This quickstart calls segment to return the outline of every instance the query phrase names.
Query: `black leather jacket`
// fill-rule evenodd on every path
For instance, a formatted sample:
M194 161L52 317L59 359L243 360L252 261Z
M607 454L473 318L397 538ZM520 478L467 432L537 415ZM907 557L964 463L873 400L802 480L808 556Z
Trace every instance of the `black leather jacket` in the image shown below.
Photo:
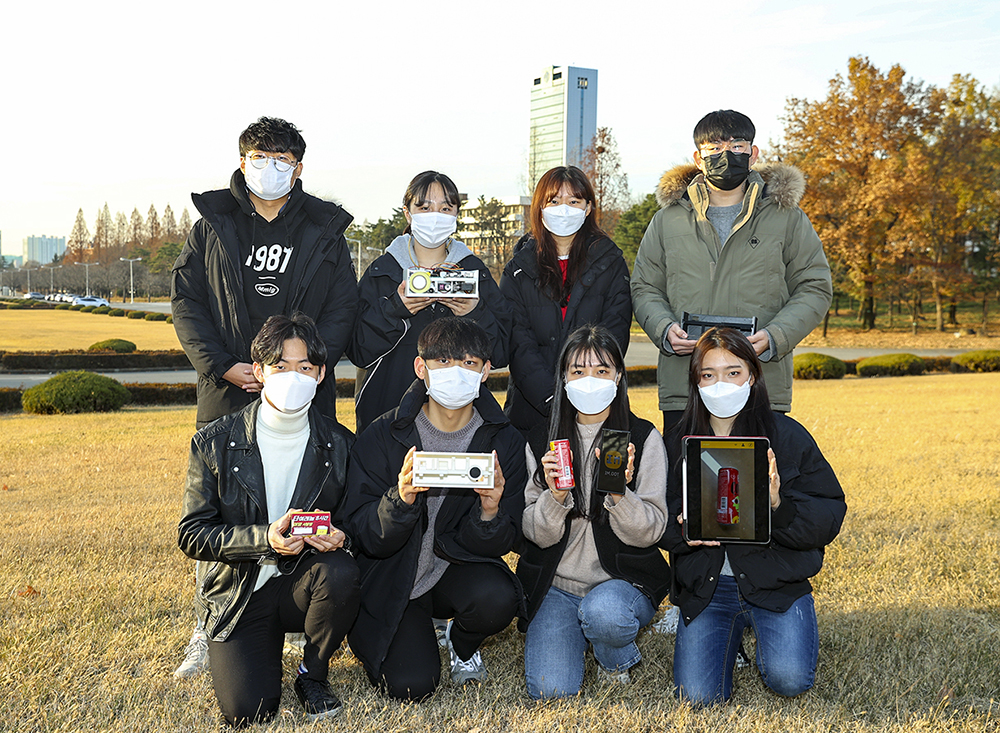
M179 549L198 562L196 599L197 613L212 641L225 641L235 626L254 589L262 559L277 558L279 572L290 573L304 555L314 552L310 547L295 557L277 556L266 539L269 526L261 456L256 441L256 418L260 403L256 402L199 430L193 437L178 535ZM334 526L343 527L338 514L345 492L348 454L354 439L351 433L334 421L323 416L314 405L309 412L310 434L290 506L308 510L332 511Z

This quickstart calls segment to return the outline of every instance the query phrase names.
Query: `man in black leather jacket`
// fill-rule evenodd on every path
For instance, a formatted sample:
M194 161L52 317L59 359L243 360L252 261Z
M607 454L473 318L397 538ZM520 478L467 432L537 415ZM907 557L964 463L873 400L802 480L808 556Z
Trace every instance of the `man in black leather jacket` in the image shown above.
M336 714L342 707L326 681L329 661L355 620L359 596L358 570L338 515L345 492L348 455L353 440L351 434L312 405L316 389L325 375L326 349L314 323L306 315L272 316L252 344L253 372L263 385L262 399L200 430L193 438L178 537L181 551L199 562L196 602L199 618L209 637L208 648L214 688L226 722L238 726L266 720L275 714L280 700L284 632L305 632L304 658L294 687L311 719ZM288 535L292 513L299 510L332 512L329 532L312 536Z

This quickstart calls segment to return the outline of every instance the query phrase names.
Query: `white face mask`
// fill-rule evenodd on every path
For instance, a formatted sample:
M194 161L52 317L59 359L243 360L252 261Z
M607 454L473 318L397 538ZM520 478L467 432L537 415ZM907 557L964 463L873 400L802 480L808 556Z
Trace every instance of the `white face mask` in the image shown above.
M586 376L565 383L564 388L568 398L578 412L589 415L594 415L600 413L610 405L617 393L617 380Z
M707 387L698 387L700 395L707 410L715 417L725 419L737 415L747 403L750 392L750 378L742 385L738 385L728 382L717 382Z
M273 159L269 158L266 165L263 169L256 168L247 158L244 167L244 175L247 187L254 194L262 200L271 201L281 198L290 192L292 185L292 177L297 166L292 166L289 170L282 172L277 170Z
M308 406L314 398L318 385L318 381L312 377L298 372L277 372L265 375L262 396L279 411L285 413L294 413Z
M454 366L443 368L433 369L427 368L428 392L431 398L440 405L448 409L459 409L471 403L479 394L483 374L460 366Z
M545 207L541 211L544 227L557 236L571 236L580 230L584 223L587 215L587 211L567 204Z
M429 249L439 246L455 233L457 229L457 216L439 212L422 212L411 215L410 225L411 231L418 244Z

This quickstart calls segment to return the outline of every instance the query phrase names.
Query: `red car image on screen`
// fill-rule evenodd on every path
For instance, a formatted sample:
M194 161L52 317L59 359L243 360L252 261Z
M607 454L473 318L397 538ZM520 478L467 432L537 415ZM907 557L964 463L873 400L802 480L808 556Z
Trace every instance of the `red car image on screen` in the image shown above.
M734 468L720 468L718 478L717 522L721 525L731 526L739 524L739 471Z

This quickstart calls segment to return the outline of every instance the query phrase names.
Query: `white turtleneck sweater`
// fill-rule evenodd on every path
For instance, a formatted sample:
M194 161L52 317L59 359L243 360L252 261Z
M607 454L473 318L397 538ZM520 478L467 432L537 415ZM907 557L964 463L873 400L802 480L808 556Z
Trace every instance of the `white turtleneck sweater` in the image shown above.
M256 436L263 466L265 495L267 502L268 523L278 521L289 509L309 436L308 406L294 413L283 413L274 408L263 396L256 420ZM269 579L277 574L275 561L265 561L261 565L254 591L260 589Z

